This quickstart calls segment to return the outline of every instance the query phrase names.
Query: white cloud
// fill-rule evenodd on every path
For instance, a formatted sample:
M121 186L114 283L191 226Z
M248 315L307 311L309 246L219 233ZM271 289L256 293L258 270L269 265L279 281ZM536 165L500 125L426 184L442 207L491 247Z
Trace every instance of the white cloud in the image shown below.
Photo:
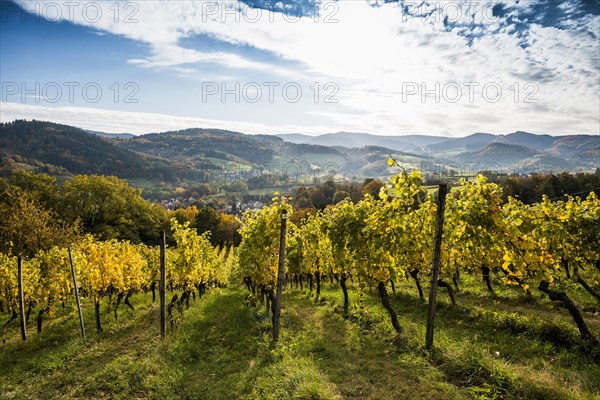
M112 133L130 133L135 135L191 128L210 128L231 130L250 134L305 133L320 133L333 130L334 126L320 126L312 129L304 126L286 125L271 126L267 124L255 123L246 121L222 120L203 118L183 117L154 113L128 112L86 107L51 107L5 102L0 102L0 122L6 123L18 119L34 119L70 125L90 130Z
M598 30L599 17L562 21L562 29L530 23L528 30L519 34L506 24L506 17L493 17L490 7L469 8L470 1L426 2L422 9L405 10L396 4L386 4L372 8L364 1L322 2L318 19L308 17L297 19L264 10L256 10L237 2L169 1L121 2L119 18L115 23L114 2L90 2L102 7L101 18L93 23L82 12L85 2L80 3L73 15L72 22L149 44L152 54L145 58L129 59L129 63L149 68L170 69L190 75L200 63L216 63L228 69L261 71L299 79L338 83L340 104L336 110L323 110L318 107L307 114L324 116L341 129L382 130L388 133L436 133L464 134L475 125L482 131L505 132L520 129L553 133L597 133L600 121L598 40L588 33ZM438 103L428 98L422 103L418 94L403 102L402 92L407 84L418 83L432 89L437 82L441 87L453 82L463 86L470 81L479 83L474 101L451 102L444 98ZM289 68L273 62L258 61L236 54L235 50L207 52L183 47L183 39L204 35L235 45L243 45L270 52L285 60L297 62ZM503 94L497 103L487 102L480 90L486 84L500 85ZM506 2L510 15L531 13L538 1L520 2L518 11L511 2ZM539 106L525 102L525 96L534 92ZM573 13L574 2L564 2L560 7ZM449 30L444 26L444 16L457 25ZM124 23L123 18L130 12L137 23ZM25 3L44 5L57 2L36 0ZM494 115L493 119L473 119L475 115ZM531 91L523 90L527 83L533 83ZM515 102L516 84L520 90Z

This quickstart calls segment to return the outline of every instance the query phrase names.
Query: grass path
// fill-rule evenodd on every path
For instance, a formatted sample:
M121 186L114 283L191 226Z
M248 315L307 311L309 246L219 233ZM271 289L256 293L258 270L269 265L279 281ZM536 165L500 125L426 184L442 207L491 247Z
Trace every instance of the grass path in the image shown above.
M238 286L214 291L195 303L177 320L166 341L159 340L158 305L147 295L136 295L133 301L136 311L121 308L118 323L103 306L103 334L93 332L93 306L85 304L84 315L88 330L88 339L80 339L77 318L71 304L48 321L42 334L33 333L27 342L20 341L16 324L0 335L0 399L224 399L382 399L541 398L594 398L600 391L600 367L580 350L548 342L543 326L524 332L522 326L542 324L527 314L516 318L514 307L481 304L481 296L466 294L461 298L464 308L440 304L439 331L436 335L437 350L432 358L421 351L425 305L404 292L392 297L406 333L396 337L376 297L351 292L353 305L349 318L342 318L339 305L341 295L336 288L324 287L320 302L308 297L305 291L287 291L283 298L282 337L276 350L270 349L270 320L261 309L246 306L247 292ZM502 356L494 359L493 350L499 348ZM595 330L599 321L595 317L591 322Z

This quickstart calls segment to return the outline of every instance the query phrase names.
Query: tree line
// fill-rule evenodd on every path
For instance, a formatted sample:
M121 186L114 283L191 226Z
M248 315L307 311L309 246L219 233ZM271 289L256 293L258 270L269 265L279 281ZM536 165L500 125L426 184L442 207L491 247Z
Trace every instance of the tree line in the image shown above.
M210 241L214 245L236 244L239 240L236 233L238 224L234 216L226 215L208 207L200 209L194 207L169 212L161 205L148 202L141 195L141 189L132 188L127 181L113 176L79 175L59 183L55 177L23 170L17 170L8 178L0 178L0 217L3 222L0 228L0 244L5 246L17 237L24 235L30 237L34 252L40 249L45 249L61 243L56 243L52 240L41 240L40 236L62 238L69 241L71 236L81 234L91 234L101 240L125 240L138 244L157 245L160 241L160 232L169 227L169 221L173 216L182 223L187 222L201 233L211 231ZM169 234L168 241L172 244L174 239Z

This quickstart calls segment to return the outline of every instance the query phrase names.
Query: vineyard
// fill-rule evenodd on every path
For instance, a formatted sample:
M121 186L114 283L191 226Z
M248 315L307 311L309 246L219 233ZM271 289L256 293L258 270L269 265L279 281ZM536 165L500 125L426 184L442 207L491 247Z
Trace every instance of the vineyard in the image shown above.
M74 391L69 397L128 398L132 397L177 398L234 398L415 398L415 393L401 391L406 387L424 394L422 398L591 398L600 394L599 304L600 300L600 200L593 192L585 198L549 199L530 205L513 198L503 203L500 187L479 176L471 181L466 180L444 197L442 209L435 193L425 188L419 172L401 170L377 196L367 195L360 202L343 201L295 220L289 197L277 195L270 206L243 214L240 247L211 245L208 234L199 234L188 225L172 218L169 231L174 241L164 252L168 329L166 341L160 341L156 301L161 281L161 249L157 246L99 239L91 235L77 236L69 243L32 251L35 246L9 242L0 256L0 311L4 316L1 352L7 355L0 367L9 376L0 380L1 397L18 398L23 381L15 382L17 359L25 362L29 342L33 358L46 346L86 349L112 342L113 330L147 331L143 339L171 355L158 355L148 348L144 350L171 374L158 389L144 381L142 392L121 388ZM433 348L424 349L428 293L438 287L438 324ZM93 314L96 334L78 340L75 295L80 294L86 324ZM27 338L26 327L35 320L38 334L30 334L27 342L17 340L20 319L22 339ZM48 344L62 324L70 327L65 337ZM437 259L434 263L436 223L441 228ZM345 370L371 377L363 383L358 375L351 383ZM151 367L147 375L158 380L159 372ZM281 326L281 340L269 335ZM138 306L148 322L135 317ZM351 367L352 354L357 355L356 368ZM42 372L33 378L44 385ZM201 379L206 384L189 383L189 379ZM69 367L53 366L49 373ZM70 352L60 360L76 357ZM134 373L123 366L127 377Z
M23 302L26 306L26 323L30 318L31 312L37 308L37 333L42 332L44 314L51 315L70 298L74 298L74 281L70 265L71 261L79 281L78 292L83 298L89 298L94 305L96 332L103 332L100 309L103 301L109 303L114 313L114 318L118 320L118 309L121 304L133 309L130 299L133 294L152 291L152 297L155 301L160 278L159 259L160 248L143 245L135 245L125 241L99 241L87 234L71 249L55 247L37 253L22 266L22 290ZM172 291L181 291L180 296L175 295L169 304L169 316L173 320L173 307L189 307L190 297L203 296L208 288L226 285L236 257L234 247L212 247L205 234L200 236L186 224L180 224L172 219L172 228L177 247L166 252L168 262L166 286ZM19 285L16 264L24 262L15 256L0 255L0 271L2 278L0 285L0 311L7 312L11 315L4 327L16 320L19 307Z
M565 291L555 290L554 285L568 279L575 281L595 299L600 301L600 201L593 192L585 199L570 198L566 201L552 202L546 197L538 204L526 205L511 197L507 204L502 204L500 189L480 175L473 183L461 180L462 188L447 197L438 286L446 289L453 305L461 274L480 274L493 298L495 292L490 277L493 273L503 284L520 288L524 296L531 298L533 286L568 309L579 330L582 341L594 346L599 343L587 326L579 310ZM348 291L348 280L363 291L376 286L383 306L389 313L392 325L398 333L402 332L396 312L390 305L388 286L395 292L395 282L409 278L413 280L420 299L424 299L421 282L431 275L434 230L437 206L433 194L425 190L419 173L403 171L393 179L393 188L383 188L377 200L369 195L357 204L345 201L305 219L299 226L291 224L287 252L286 280L308 284L318 299L322 279L336 280L342 290L344 314L348 313L350 301ZM283 211L291 211L285 198L275 198L272 205L256 213L247 214L242 231L242 242L239 250L240 266L247 287L254 294L272 297L277 277L279 219Z

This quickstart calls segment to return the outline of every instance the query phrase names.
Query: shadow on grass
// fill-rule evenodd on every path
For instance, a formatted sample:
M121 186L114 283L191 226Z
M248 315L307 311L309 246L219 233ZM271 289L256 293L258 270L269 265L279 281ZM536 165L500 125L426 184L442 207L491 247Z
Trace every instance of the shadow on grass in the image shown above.
M462 398L459 392L453 387L435 378L426 360L419 354L405 354L404 358L398 357L398 353L395 349L393 336L384 339L378 332L370 334L364 331L365 324L345 318L335 310L335 306L316 307L310 299L296 297L292 299L289 309L292 325L297 331L292 332L297 342L297 350L302 356L311 358L317 367L336 385L343 398L358 399L414 399L417 393L420 399L447 399ZM386 330L390 335L392 330Z
M120 363L118 374L121 385L119 394L132 395L138 382L132 378L131 370L136 369L136 363L148 356L148 350L159 346L157 313L158 309L156 305L144 303L134 311L124 313L118 322L111 319L108 313L103 313L104 332L96 335L94 326L89 323L93 321L93 307L88 304L84 305L84 317L88 334L85 340L80 337L79 324L76 314L65 312L47 320L43 332L39 334L33 332L25 343L12 337L1 349L0 368L3 389L17 398L93 397L98 398L110 397L108 393L112 390L110 382L116 382L115 376L103 376L113 366Z
M454 329L458 335L467 336L473 332L477 332L494 336L501 334L511 337L525 337L532 340L538 340L543 343L550 343L558 349L565 349L574 351L585 357L598 357L597 352L590 352L590 348L582 342L569 316L555 316L551 319L543 317L547 311L543 305L530 303L525 297L511 298L502 298L501 306L494 307L494 298L481 298L470 294L460 298L458 304L454 306L450 305L443 297L436 305L436 319L439 323L444 324L444 329ZM395 308L399 314L408 316L412 320L422 320L424 324L427 311L427 303L419 301L409 294L402 292L398 292L391 298Z

